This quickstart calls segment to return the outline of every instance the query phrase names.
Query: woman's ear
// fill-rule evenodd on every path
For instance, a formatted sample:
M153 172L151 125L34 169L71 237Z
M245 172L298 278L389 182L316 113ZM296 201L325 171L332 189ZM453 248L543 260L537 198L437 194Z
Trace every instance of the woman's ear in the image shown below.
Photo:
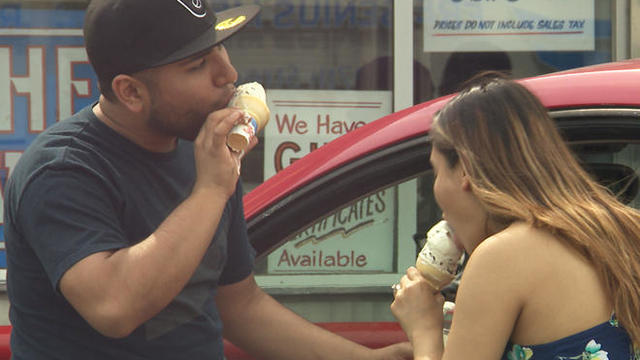
M120 74L112 80L112 88L115 95L123 105L127 107L131 111L137 113L141 112L144 108L144 104L148 95L148 91L145 84L130 75Z
M461 164L459 164L460 172L461 185L461 189L464 191L471 191L471 183L469 175Z
M462 179L462 187L463 191L471 191L471 183L469 178L466 174Z

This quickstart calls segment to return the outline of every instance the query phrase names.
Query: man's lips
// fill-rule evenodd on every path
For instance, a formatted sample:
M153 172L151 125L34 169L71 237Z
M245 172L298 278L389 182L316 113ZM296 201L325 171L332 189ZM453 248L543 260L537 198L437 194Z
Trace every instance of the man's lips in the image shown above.
M234 95L235 91L235 87L231 87L228 93L225 98L225 103L228 106Z

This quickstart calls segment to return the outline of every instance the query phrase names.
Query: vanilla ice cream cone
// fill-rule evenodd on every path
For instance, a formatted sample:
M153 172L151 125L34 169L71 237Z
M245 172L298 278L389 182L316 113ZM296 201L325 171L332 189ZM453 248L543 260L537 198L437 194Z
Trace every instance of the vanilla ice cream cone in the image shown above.
M432 227L427 233L426 242L416 261L416 267L421 273L434 290L438 291L455 279L458 263L462 255L462 250L457 247L453 240L453 232L444 219Z
M228 106L242 109L245 113L245 118L243 122L234 126L228 136L227 141L228 146L235 151L244 151L250 142L252 137L262 130L269 120L270 115L270 111L266 104L266 94L262 85L256 82L239 85L228 105Z

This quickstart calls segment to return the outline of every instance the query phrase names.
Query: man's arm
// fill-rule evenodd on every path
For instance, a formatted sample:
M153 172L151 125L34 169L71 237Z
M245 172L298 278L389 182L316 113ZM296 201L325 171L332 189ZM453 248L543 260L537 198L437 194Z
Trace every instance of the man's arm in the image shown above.
M155 233L136 245L113 252L101 252L88 256L71 267L60 279L60 290L65 297L82 316L99 332L108 337L123 337L164 308L179 293L193 273L201 260L213 236L226 202L225 198L214 192L203 193L191 196L172 212Z
M224 337L246 351L263 359L412 359L412 352L408 343L397 344L378 350L373 350L353 342L321 328L304 319L283 306L257 286L254 277L252 275L237 283L220 287L216 300L224 326Z
M238 178L239 159L229 151L225 143L226 135L239 117L240 113L225 109L211 114L195 142L195 151L197 179L190 196L171 213L154 233L134 246L114 251L95 253L74 264L62 277L59 284L61 292L77 311L99 332L109 337L124 337L164 308L180 292L199 264L214 235L227 201L234 191Z

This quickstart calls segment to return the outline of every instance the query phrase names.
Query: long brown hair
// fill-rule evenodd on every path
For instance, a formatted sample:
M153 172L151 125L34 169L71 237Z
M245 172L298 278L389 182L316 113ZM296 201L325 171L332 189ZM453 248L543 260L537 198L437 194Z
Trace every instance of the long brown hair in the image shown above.
M486 76L480 82L465 89L453 99L437 114L430 134L433 144L445 157L452 168L459 161L469 176L473 191L495 221L510 223L519 220L550 232L559 240L575 249L595 266L610 295L618 321L629 333L635 344L640 344L640 212L623 204L605 187L597 183L581 166L562 138L553 121L540 101L522 85L506 79Z

